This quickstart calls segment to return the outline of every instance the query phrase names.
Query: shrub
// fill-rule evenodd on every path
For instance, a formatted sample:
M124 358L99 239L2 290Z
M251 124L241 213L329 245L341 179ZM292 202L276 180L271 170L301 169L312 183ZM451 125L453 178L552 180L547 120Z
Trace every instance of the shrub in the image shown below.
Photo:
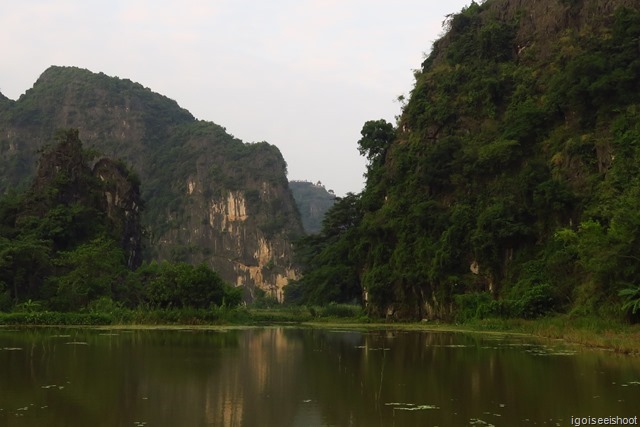
M621 290L618 295L624 299L624 302L621 308L624 311L630 316L631 320L635 322L640 320L640 285L636 285Z
M541 283L533 286L524 291L520 298L513 300L514 316L530 319L540 317L555 310L556 303L553 294L553 290L552 286L546 283Z
M108 314L100 313L49 312L49 311L43 312L19 312L0 314L0 324L9 325L107 325L113 323L113 319Z
M358 305L342 304L331 303L321 309L321 316L326 317L353 318L357 318L362 316L363 312L362 308Z
M501 313L501 307L499 302L494 300L492 296L487 292L477 292L475 293L470 293L457 295L454 297L454 301L458 309L456 313L456 320L459 322L482 319Z

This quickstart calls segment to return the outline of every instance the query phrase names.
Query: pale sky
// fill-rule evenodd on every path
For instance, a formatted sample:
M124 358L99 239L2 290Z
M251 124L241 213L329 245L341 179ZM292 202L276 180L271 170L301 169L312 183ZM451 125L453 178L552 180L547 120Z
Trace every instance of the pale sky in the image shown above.
M154 91L173 99L199 119L217 123L245 142L266 141L279 147L288 165L289 179L320 181L339 195L362 190L365 162L356 149L364 121L382 119L394 123L401 107L396 100L399 95L407 95L413 86L413 70L418 68L434 42L442 32L442 23L447 14L459 12L471 0L61 0L4 0L0 17L0 92L14 100L31 87L41 73L51 65L75 66L138 82Z

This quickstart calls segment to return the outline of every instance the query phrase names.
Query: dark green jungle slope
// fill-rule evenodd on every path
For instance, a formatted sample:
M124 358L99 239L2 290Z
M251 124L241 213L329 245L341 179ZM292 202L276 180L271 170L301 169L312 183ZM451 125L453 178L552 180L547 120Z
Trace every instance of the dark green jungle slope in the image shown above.
M139 218L142 206L137 179L123 164L104 158L100 159L91 167L91 155L82 149L77 130L58 132L58 144L43 150L35 177L26 191L20 194L13 193L0 199L0 311L7 310L20 303L47 300L50 308L61 310L77 309L85 306L100 295L111 295L113 279L121 277L126 271L140 267L142 230Z
M301 216L303 226L306 233L316 233L320 232L322 226L322 222L327 211L334 204L336 197L332 190L328 190L319 182L315 184L307 181L290 181L289 185Z
M39 149L52 142L56 129L76 128L85 147L129 164L140 178L142 198L146 206L142 219L148 239L145 258L195 264L205 263L216 270L227 282L244 287L247 300L254 299L257 287L280 300L287 282L298 274L292 260L292 241L304 232L286 177L286 164L277 148L265 142L245 144L214 123L197 120L173 101L131 81L72 67L51 67L43 73L31 89L15 101L0 97L0 194L27 189L34 175Z
M298 250L305 267L305 277L288 287L287 300L310 303L361 300L371 314L400 318L434 318L462 320L494 316L534 318L551 312L560 312L637 320L640 313L640 90L640 4L635 0L491 0L472 4L446 20L445 32L415 74L415 84L395 125L375 120L364 124L359 149L369 161L365 191L340 199L328 213L321 234L307 238Z

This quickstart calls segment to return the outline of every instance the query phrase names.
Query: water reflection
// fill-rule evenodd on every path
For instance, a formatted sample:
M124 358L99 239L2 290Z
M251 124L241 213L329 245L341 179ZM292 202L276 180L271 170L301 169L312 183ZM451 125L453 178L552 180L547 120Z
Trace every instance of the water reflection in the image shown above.
M569 425L570 416L635 416L640 395L640 360L604 352L586 350L557 343L541 343L515 337L424 332L380 331L374 332L279 328L224 331L124 331L29 329L16 331L0 330L0 425L7 426L133 426L277 426L329 426L515 425L554 424Z

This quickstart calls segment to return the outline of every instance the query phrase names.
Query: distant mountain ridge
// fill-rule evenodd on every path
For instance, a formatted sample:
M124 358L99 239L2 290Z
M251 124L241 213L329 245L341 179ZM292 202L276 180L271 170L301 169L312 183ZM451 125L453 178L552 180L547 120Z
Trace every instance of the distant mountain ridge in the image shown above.
M174 101L134 82L78 68L53 66L46 70L31 88L15 102L0 95L0 194L15 188L24 188L35 171L36 152L51 141L55 130L61 128L77 128L85 146L128 163L140 175L142 196L146 204L143 221L148 227L149 241L146 258L206 263L218 271L224 279L246 289L245 298L252 300L256 286L281 299L285 284L298 274L292 260L291 240L304 232L286 177L286 164L278 148L267 143L246 144L226 132L224 128L211 122L199 121Z
M292 180L289 184L301 216L302 223L304 228L307 233L316 233L320 232L325 213L332 207L336 199L335 193L331 190L327 190L321 182L314 183L306 181Z

